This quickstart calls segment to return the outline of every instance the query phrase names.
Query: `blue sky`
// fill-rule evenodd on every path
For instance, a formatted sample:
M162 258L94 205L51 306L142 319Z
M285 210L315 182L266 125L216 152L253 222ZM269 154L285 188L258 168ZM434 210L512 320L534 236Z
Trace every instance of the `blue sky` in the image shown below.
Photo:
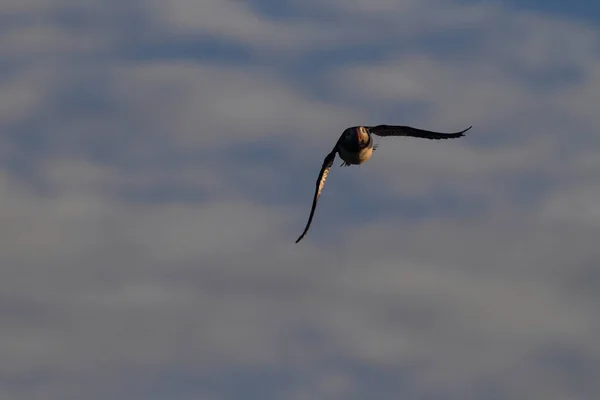
M600 7L591 2L391 0L256 0L86 1L50 0L43 2L8 0L0 4L0 127L0 397L10 399L366 399L509 399L528 398L586 400L600 397L600 289L597 238L600 234L600 117L597 111L600 83ZM346 126L384 124L408 125L439 131L454 131L474 125L465 138L442 142L408 138L381 138L374 157L361 167L332 168L309 233L301 243L294 244L308 217L316 177L324 158Z

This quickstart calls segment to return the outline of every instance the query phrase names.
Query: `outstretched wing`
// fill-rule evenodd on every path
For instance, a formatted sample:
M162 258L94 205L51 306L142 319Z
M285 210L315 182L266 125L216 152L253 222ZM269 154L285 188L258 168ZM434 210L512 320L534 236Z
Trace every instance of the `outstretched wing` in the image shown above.
M297 244L305 235L309 229L312 221L317 204L319 198L325 182L335 159L337 151L337 145L325 158L320 171L318 178L316 182L316 186L311 210L309 218L305 228L303 232L300 236L296 241Z
M463 136L465 132L472 128L472 125L466 129L459 132L451 133L445 133L429 131L407 126L381 125L371 127L367 127L370 133L380 136L406 136L438 140L443 139L457 138Z

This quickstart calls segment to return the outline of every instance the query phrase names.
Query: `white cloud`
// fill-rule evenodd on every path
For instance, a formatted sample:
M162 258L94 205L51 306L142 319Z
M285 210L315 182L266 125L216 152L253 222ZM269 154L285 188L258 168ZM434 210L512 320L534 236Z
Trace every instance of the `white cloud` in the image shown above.
M269 77L267 69L242 69L230 67L167 62L162 64L129 66L118 69L115 73L117 96L132 115L145 121L150 121L154 125L149 127L152 133L161 132L175 142L181 141L186 145L198 145L203 146L224 144L247 140L258 140L269 137L290 142L296 140L296 134L301 133L300 139L315 138L330 132L332 147L337 139L337 131L343 129L339 121L346 121L356 117L351 110L307 98L276 77ZM161 116L158 120L149 116Z
M567 186L556 192L550 195L542 206L540 210L541 217L554 220L584 225L600 226L600 190L597 179L590 181L584 181L574 186Z
M38 101L40 100L38 90L34 87L24 85L13 82L7 82L0 87L3 93L3 95L0 101L0 121L3 125L7 125L14 120L20 119L33 110L39 104Z
M153 2L152 6L154 17L160 26L169 34L188 36L212 36L250 46L258 50L272 50L295 51L318 47L332 47L341 40L348 40L341 30L332 29L324 24L312 23L308 21L278 21L266 19L254 12L248 3L241 1L229 1L207 0L201 3L190 0L175 0L168 3L157 1ZM351 30L345 33L351 34Z

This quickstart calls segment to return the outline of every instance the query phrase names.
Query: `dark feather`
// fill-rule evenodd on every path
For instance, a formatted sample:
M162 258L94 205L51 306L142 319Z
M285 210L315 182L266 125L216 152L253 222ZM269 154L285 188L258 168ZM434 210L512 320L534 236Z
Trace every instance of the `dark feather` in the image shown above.
M300 236L295 243L298 243L305 235L309 229L314 215L318 200L330 170L332 166L336 156L337 150L337 145L325 158L322 165L316 184L314 196L309 218L305 228L303 232Z
M436 132L405 126L383 125L377 125L379 126L367 127L370 133L380 136L401 136L414 137L438 140L443 139L457 138L464 136L464 132L468 131L472 126L459 132L451 133L446 133Z

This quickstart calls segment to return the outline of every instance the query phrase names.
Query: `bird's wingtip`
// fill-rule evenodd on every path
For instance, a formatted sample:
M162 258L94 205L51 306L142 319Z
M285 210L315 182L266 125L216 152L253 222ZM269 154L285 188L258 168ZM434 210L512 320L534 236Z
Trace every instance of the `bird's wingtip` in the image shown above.
M472 125L467 128L459 132L456 133L461 136L461 137L466 135L465 134L465 133L470 130L473 126L474 125Z

